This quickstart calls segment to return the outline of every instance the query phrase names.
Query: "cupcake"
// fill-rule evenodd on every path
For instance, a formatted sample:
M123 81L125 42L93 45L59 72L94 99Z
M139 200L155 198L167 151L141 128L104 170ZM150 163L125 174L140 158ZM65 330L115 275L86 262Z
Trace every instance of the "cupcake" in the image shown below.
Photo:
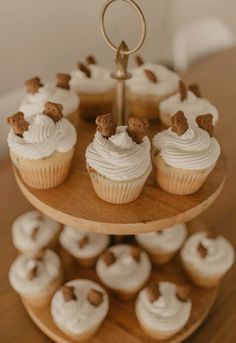
M95 333L99 328L107 315L109 307L109 302L108 295L102 287L93 281L80 279L82 280L75 280L68 282L63 286L60 287L53 297L51 304L51 312L52 318L56 326L70 338L74 341L80 341L88 339L95 334Z
M68 74L58 73L56 77L57 79L56 84L51 84L43 85L41 82L39 77L35 77L25 82L26 85L27 95L23 100L19 108L19 111L24 113L26 120L33 115L43 112L45 103L50 102L62 104L63 108L63 115L69 120L75 124L78 116L79 99L76 93L70 89L69 82L71 77Z
M135 246L121 244L113 246L105 251L98 260L96 266L96 271L103 284L113 291L120 299L129 299L135 296L137 292L141 289L148 280L151 272L151 264L147 254Z
M54 251L42 249L35 253L26 253L19 256L12 265L9 272L9 280L11 285L24 301L35 307L43 307L49 304L52 296L61 283L62 283L63 275L60 259Z
M223 237L209 232L197 232L188 238L181 251L181 258L183 266L191 280L198 286L206 288L210 288L218 285L221 279L234 263L235 255L233 246Z
M129 113L137 117L145 117L150 120L157 120L159 113L159 103L164 99L178 92L178 88L179 76L162 65L151 63L145 63L140 56L136 57L137 68L131 70L132 78L127 81L127 93L128 105Z
M98 234L91 232L83 232L73 228L66 226L60 235L60 242L63 248L83 266L91 266L95 264L98 256L106 249L109 244L110 240L110 236L103 234Z
M191 300L189 296L190 290L188 286L179 285L169 282L159 282L143 289L140 293L136 301L135 312L136 310L136 316L142 328L147 335L158 340L165 340L169 339L182 330L189 320L191 314L192 304Z
M122 204L131 202L138 198L149 175L152 169L150 153L150 143L149 139L146 135L149 122L145 119L131 117L127 126L115 126L114 117L110 114L105 114L96 118L97 130L93 142L88 145L86 152L86 158L87 168L96 193L99 197L108 202L116 204Z
M115 93L115 81L111 77L110 71L103 67L97 64L95 58L92 56L88 56L85 63L78 63L78 68L71 72L71 76L70 85L73 90L78 94L80 98L80 102L79 113L81 118L88 120L95 120L96 116L104 113L108 113L113 111L113 104Z
M187 236L187 226L183 223L184 224L179 224L166 229L155 232L140 234L136 234L135 238L137 242L143 249L147 251L150 257L152 262L158 264L164 264L169 262L180 248L185 240Z
M32 116L26 120L23 112L18 112L7 119L8 123L11 127L8 137L8 143L11 159L26 184L34 188L42 189L46 189L54 187L62 183L68 175L74 151L74 147L76 142L76 132L74 127L67 119L63 118L62 109L62 105L49 102L45 102L45 107L43 112Z
M40 249L44 247L48 247L52 248L56 246L61 226L61 224L35 210L24 213L18 217L14 222L12 226L12 235L13 243L20 253L32 252Z
M218 111L207 99L201 97L201 93L197 84L193 84L189 86L188 90L183 82L184 81L179 81L179 92L164 100L160 104L160 119L164 125L170 127L171 125L171 118L176 112L181 110L185 113L188 123L190 127L197 125L195 120L199 114L210 113L213 115L213 125L216 125L219 116Z
M156 178L157 182L162 189L170 193L182 195L191 194L199 190L214 167L220 155L220 146L216 139L212 136L214 127L212 123L213 117L211 114L201 115L195 119L199 127L189 128L188 124L183 112L179 110L172 118L172 127L159 133L154 137L153 142L154 151L153 152L153 161L156 168Z

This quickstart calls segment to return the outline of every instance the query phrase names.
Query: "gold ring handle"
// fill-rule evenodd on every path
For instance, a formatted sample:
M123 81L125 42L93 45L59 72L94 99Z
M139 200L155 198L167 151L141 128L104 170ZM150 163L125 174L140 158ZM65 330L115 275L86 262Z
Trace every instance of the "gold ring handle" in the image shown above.
M111 4L117 1L123 1L129 4L135 9L139 16L141 23L141 38L137 46L130 50L128 50L121 52L125 55L129 55L133 54L139 50L143 44L146 36L146 23L145 18L139 6L132 0L108 0L106 4L104 6L102 10L100 26L101 26L101 31L105 40L108 44L113 50L117 51L118 47L117 47L112 43L107 34L105 28L105 15L108 8Z

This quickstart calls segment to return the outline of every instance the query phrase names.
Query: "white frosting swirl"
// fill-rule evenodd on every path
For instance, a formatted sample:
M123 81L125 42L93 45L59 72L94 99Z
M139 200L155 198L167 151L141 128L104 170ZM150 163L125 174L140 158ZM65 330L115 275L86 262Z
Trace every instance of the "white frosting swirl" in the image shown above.
M127 85L130 90L131 91L142 96L144 95L159 96L161 97L170 95L178 91L179 76L175 73L166 68L165 66L152 63L145 63L145 64L135 69L131 70L132 78L127 81ZM148 79L145 74L144 70L150 70L156 75L158 82L154 83Z
M112 265L108 266L104 262L102 257L99 258L97 262L96 269L98 275L102 282L112 289L117 290L132 291L137 290L142 287L149 277L151 272L151 264L149 258L145 252L141 252L141 257L138 263L130 254L130 245L120 244L112 247L108 250L115 254L116 260Z
M24 132L23 136L22 138L15 135L12 129L10 131L8 135L8 145L11 150L18 155L24 158L31 159L39 159L47 157L51 155L55 152L66 152L72 149L76 142L77 136L76 131L74 127L67 119L63 118L55 124L52 119L45 115L40 113L29 118L26 120L29 122L29 126L28 131Z
M214 239L207 238L207 232L198 232L189 237L183 247L181 251L181 258L200 272L207 276L218 274L223 274L229 270L233 264L235 258L235 254L233 246L223 237L221 235ZM207 257L202 258L197 249L200 242L207 250Z
M40 262L34 259L34 253L26 253L21 255L15 260L10 269L9 274L9 280L11 285L15 290L21 294L26 295L33 295L45 290L59 275L61 271L61 263L59 258L56 253L51 250L46 250L43 258ZM37 264L37 275L31 280L27 277L29 272Z
M27 94L23 100L19 108L25 115L26 119L32 115L37 114L43 112L45 102L49 102L58 103L63 105L63 113L65 117L70 114L74 112L78 109L79 103L79 97L75 92L71 90L63 89L54 85L49 84L39 88L38 92L34 94Z
M18 217L14 222L12 228L12 236L15 247L21 251L31 251L39 249L48 245L55 236L60 230L60 224L52 219L44 215L41 215L38 211L34 210L25 213ZM37 234L33 239L32 234L35 228L37 228Z
M59 290L55 293L52 299L51 306L51 311L52 317L57 326L63 331L68 332L72 334L82 334L87 331L94 328L100 324L105 318L107 314L109 307L109 303L108 296L106 292L101 286L94 282L89 280L74 280L66 283L67 286L73 286L77 300L65 301L62 292ZM103 300L101 304L96 307L91 304L87 299L88 294L91 289L94 289L103 293Z
M215 138L210 136L206 131L196 127L188 129L184 134L180 136L173 132L171 129L165 130L159 133L154 137L153 142L154 149L160 151L160 155L165 162L169 165L176 168L180 168L188 170L201 170L207 168L213 167L219 157L220 153L220 148L219 144Z
M148 296L147 288L143 289L139 294L138 298L136 302L136 314L139 321L144 325L151 330L161 333L165 334L172 333L176 333L182 329L188 321L190 317L192 305L190 298L187 302L183 302L178 299L176 295L176 285L172 283L168 282L159 282L159 287L161 295L157 300L151 303Z
M103 67L98 65L89 65L89 68L91 72L91 78L88 78L82 71L78 69L71 72L71 76L70 85L73 90L78 93L99 94L106 92L113 89L115 85L115 81L111 77L111 72Z
M198 97L189 90L187 93L187 98L181 101L180 93L174 95L162 101L159 106L160 107L160 111L171 116L175 114L178 111L183 111L190 127L198 125L195 120L198 115L209 113L213 114L213 120L214 126L218 120L219 114L217 109L206 99Z
M121 181L134 179L140 177L146 173L151 164L150 147L150 142L148 137L144 137L143 143L139 144L135 143L128 134L126 130L127 126L119 126L115 135L112 136L107 139L102 136L100 132L96 132L93 142L87 147L86 154L86 159L87 165L93 168L102 175L112 180Z
M160 232L155 232L140 234L136 235L135 237L138 243L148 251L152 253L170 253L175 252L180 249L187 235L187 228L185 224L179 224L172 227L164 229Z
M110 240L110 236L103 234L98 234L91 232L83 232L73 228L66 226L60 236L60 242L63 247L70 253L74 256L80 258L88 258L98 256L102 251L106 249L109 244ZM88 243L82 248L78 245L79 240L87 236L88 238Z

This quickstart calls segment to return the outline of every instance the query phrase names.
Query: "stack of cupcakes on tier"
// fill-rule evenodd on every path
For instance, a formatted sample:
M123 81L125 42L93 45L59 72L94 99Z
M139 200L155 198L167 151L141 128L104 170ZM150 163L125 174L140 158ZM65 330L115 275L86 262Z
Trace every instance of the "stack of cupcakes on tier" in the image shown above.
M131 70L132 78L127 81L127 95L129 114L139 117L145 117L150 120L157 120L159 115L159 103L164 99L178 92L178 88L179 76L175 73L171 71L164 66L157 64L144 62L140 56L136 56L137 68Z
M153 140L153 161L156 168L156 178L157 182L162 189L170 193L181 195L194 193L201 187L210 173L213 169L220 155L220 146L213 134L214 130L212 114L199 115L196 119L197 127L189 127L186 117L182 111L178 111L171 119L171 128L158 133Z
M20 253L23 253L36 251L44 247L51 248L55 248L57 245L59 235L61 227L61 224L46 216L35 210L33 210L23 214L16 219L13 223L12 228L12 237L14 245Z
M85 63L78 62L78 68L71 72L71 76L70 85L73 90L79 95L80 101L80 105L79 109L80 117L87 120L95 120L96 116L101 114L108 113L113 111L113 104L115 93L115 81L111 77L111 72L105 68L97 64L95 57L91 56L88 56Z
M66 118L75 124L77 123L79 102L79 98L76 93L72 90L70 88L69 82L71 78L69 74L58 73L56 77L56 84L48 84L44 85L41 81L39 77L34 77L30 79L25 82L26 88L28 94L22 101L19 108L19 111L24 113L26 120L33 115L43 112L45 103L50 102L61 104L63 107L63 114L65 118Z
M138 198L149 175L152 168L150 150L150 143L149 139L146 135L147 131L149 125L147 119L131 117L128 122L128 126L116 126L113 115L111 114L107 114L96 117L97 130L93 142L88 145L86 152L86 158L87 168L95 191L99 197L108 202L112 203L121 204L128 203Z
M34 188L43 189L51 188L59 185L67 178L74 153L77 136L75 128L67 119L63 117L63 105L50 102L45 102L43 111L25 118L24 112L18 112L7 119L8 123L11 127L8 137L8 143L11 159L26 184Z

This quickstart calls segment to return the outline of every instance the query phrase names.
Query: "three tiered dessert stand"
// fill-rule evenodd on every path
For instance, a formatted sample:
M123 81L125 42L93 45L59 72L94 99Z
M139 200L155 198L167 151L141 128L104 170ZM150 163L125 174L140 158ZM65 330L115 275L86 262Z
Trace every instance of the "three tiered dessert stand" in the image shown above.
M96 196L91 183L90 178L86 170L85 157L85 149L92 139L95 131L95 125L79 119L78 128L78 142L69 178L61 185L49 190L40 190L32 189L23 182L16 169L14 171L17 182L22 192L32 205L43 213L64 224L80 230L124 236L161 230L179 223L188 222L189 232L205 229L204 225L198 221L193 219L199 215L214 202L222 189L226 178L227 167L225 157L221 156L216 166L201 189L192 195L180 196L169 194L157 187L153 173L149 178L140 197L132 203L123 205L115 205L105 202ZM122 301L110 296L110 311L104 324L97 334L88 341L92 343L121 342L133 343L158 342L149 338L142 332L135 317L134 306L134 300ZM128 57L139 49L144 42L146 31L145 19L141 10L133 0L123 0L133 6L138 13L142 22L141 40L136 48L129 50L124 40L117 49L109 39L105 31L104 22L105 13L109 5L118 0L108 0L102 11L101 25L103 36L115 52L116 70L111 76L117 80L116 116L118 124L125 123L125 80L132 76L127 72ZM218 289L205 290L193 286L191 295L193 306L191 317L184 329L167 342L181 342L192 334L206 318L215 301ZM50 306L40 309L31 307L28 303L23 302L28 313L37 326L50 338L58 343L68 343L72 342L53 324L50 313ZM174 261L163 267L153 267L151 279L156 281L167 280L177 283L188 282L177 257ZM63 263L67 281L76 278L87 278L99 281L93 268L80 268L63 257ZM151 124L150 138L162 129L161 124Z

